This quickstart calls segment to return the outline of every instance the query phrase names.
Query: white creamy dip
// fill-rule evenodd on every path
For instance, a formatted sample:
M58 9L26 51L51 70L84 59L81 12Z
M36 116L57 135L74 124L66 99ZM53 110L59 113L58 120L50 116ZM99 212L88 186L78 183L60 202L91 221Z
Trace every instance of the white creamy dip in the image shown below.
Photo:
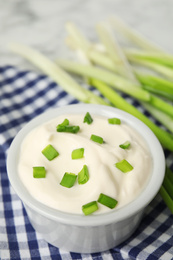
M150 176L152 168L152 160L150 152L144 140L133 128L122 121L120 125L113 125L108 123L108 118L96 116L91 114L93 120L92 124L83 123L84 115L78 115L71 114L58 117L32 130L23 141L19 158L18 171L21 180L31 195L37 200L46 205L64 212L82 214L82 205L98 199L101 192L111 197L116 199L118 203L115 209L121 207L135 199L146 185ZM61 180L65 172L69 172L77 174L81 171L83 165L87 165L89 173L89 181L81 186L76 182L73 187L67 188L60 185ZM70 125L76 125L80 126L80 130L77 134L58 132L56 130L57 125L62 123L65 118L69 119ZM59 152L59 156L50 161L40 152L50 143ZM132 171L124 173L115 167L115 163L125 159L134 167ZM33 166L44 166L46 169L46 178L33 178ZM72 160L71 155L72 151L78 148L84 148L84 157L80 159ZM103 137L104 144L94 143L89 137L93 134ZM99 209L95 214L106 212L112 210L105 206L99 203ZM127 149L120 148L119 145L127 141L130 141L131 146Z

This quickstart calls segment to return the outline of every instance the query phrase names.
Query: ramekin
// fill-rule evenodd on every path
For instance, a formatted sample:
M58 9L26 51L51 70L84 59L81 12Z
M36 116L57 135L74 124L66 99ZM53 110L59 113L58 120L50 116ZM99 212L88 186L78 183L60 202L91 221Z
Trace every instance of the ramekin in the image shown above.
M49 110L32 120L22 128L20 132L16 136L13 141L8 152L7 161L7 167L8 175L11 185L22 201L26 210L31 223L35 230L40 233L47 242L55 246L71 252L86 253L92 253L104 251L114 247L127 239L135 231L139 224L146 206L148 205L158 192L163 181L165 169L165 158L164 153L159 141L153 133L143 122L131 115L121 110L109 106L86 104L78 104L74 105L70 105ZM17 169L21 144L26 135L35 127L60 115L72 113L77 114L85 113L87 112L108 117L118 117L134 128L143 137L149 148L152 157L153 165L152 173L147 185L138 197L130 203L121 208L112 211L108 213L87 216L65 213L51 208L42 204L33 198L28 192L19 178Z

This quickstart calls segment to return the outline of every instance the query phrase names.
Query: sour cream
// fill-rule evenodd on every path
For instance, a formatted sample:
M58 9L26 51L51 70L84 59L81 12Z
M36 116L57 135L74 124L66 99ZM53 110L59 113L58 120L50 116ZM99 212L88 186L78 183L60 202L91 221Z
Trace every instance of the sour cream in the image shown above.
M82 214L82 205L86 204L92 201L97 201L101 192L119 201L115 209L120 208L135 199L146 186L152 170L152 160L150 152L144 140L133 128L122 121L120 125L108 124L108 118L92 115L93 120L92 124L83 123L84 115L67 114L54 119L41 125L33 130L27 135L22 144L19 158L18 171L20 178L28 191L35 199L48 206L61 211L71 213ZM89 173L89 181L81 186L76 182L72 188L67 188L60 185L64 173L67 172L78 174L84 166L82 165L87 165ZM80 130L77 134L70 133L56 132L57 125L62 123L65 118L69 119L70 125L78 125ZM58 152L59 156L50 161L40 152L50 143ZM116 168L115 164L123 159L127 160L133 167L132 171L125 173ZM44 166L46 170L46 178L37 179L33 177L33 166ZM79 148L84 148L84 157L80 159L72 160L71 155L72 151ZM89 139L92 134L97 135L103 138L104 144L99 144ZM111 211L109 208L99 203L99 209L95 214ZM128 149L120 149L119 145L127 141L131 142Z

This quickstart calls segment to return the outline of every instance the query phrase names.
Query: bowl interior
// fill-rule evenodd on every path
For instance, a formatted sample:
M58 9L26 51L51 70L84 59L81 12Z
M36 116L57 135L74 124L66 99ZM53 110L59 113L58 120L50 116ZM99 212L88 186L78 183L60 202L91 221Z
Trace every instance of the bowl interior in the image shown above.
M85 104L79 104L75 105L70 105L58 108L52 109L30 121L17 135L14 139L8 152L7 163L7 170L9 179L13 188L24 203L34 210L42 215L54 220L63 223L74 225L83 225L87 226L101 225L119 221L131 216L145 207L154 197L157 193L163 181L165 168L165 159L163 150L158 140L151 130L146 125L136 118L129 114L121 110L108 106ZM153 170L147 185L138 197L130 203L119 209L106 213L98 215L83 216L74 214L65 213L51 208L40 203L31 196L25 188L18 176L17 168L17 164L19 157L20 147L23 140L28 133L35 127L60 115L72 113L77 114L86 113L87 111L96 115L101 115L107 117L118 117L137 131L147 143L152 156L153 164Z

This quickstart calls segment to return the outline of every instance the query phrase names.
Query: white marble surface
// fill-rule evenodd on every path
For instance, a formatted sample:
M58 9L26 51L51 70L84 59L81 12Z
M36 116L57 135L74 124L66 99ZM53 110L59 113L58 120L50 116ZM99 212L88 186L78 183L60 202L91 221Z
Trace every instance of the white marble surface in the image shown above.
M96 37L94 27L97 22L108 19L112 15L117 15L146 36L169 51L173 53L173 0L86 0L88 1L80 0L0 0L0 65L15 65L21 68L29 68L31 65L23 59L9 52L7 47L10 42L18 42L26 44L36 48L51 58L66 56L68 56L68 50L64 43L64 41L66 34L64 26L67 21L72 21L90 38Z

